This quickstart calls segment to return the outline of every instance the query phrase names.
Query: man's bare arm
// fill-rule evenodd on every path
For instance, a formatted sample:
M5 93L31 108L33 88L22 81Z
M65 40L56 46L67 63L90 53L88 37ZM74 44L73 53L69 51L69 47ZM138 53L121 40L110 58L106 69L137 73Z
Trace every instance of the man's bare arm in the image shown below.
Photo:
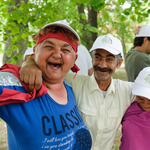
M39 91L41 87L43 79L42 81L42 71L39 69L34 60L25 60L27 61L23 62L22 67L19 72L20 73L20 77L21 81L25 82L25 83L29 84L29 91L32 91L35 86L36 91Z

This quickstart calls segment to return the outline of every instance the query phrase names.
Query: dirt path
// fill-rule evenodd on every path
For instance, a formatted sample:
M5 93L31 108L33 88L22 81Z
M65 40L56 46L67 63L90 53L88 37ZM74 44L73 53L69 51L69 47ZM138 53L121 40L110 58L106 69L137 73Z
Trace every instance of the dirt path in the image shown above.
M0 150L8 150L7 143L7 138L6 125L4 121L0 120Z

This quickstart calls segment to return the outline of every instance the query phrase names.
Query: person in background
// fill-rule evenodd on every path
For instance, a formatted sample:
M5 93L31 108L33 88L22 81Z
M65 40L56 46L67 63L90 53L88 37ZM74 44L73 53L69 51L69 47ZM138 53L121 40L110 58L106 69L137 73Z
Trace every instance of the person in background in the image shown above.
M34 55L33 48L28 48L25 52L23 56L23 62L27 60L27 59L31 60L29 59L33 60L34 59Z
M120 150L149 150L150 148L150 123L150 67L146 67L142 70L141 70L135 81L132 90L132 92L135 96L136 94L136 101L133 103L131 105L127 110L123 118L122 123L122 136L121 141Z
M8 134L10 140L8 142L9 150L52 150L90 150L92 145L91 135L87 127L83 121L81 117L75 101L74 95L71 87L64 82L64 78L71 68L76 74L79 69L75 62L77 58L77 53L79 42L79 37L75 30L72 29L67 22L63 21L59 21L52 23L48 24L38 31L38 33L33 36L33 40L35 40L36 44L33 49L34 53L34 59L37 65L42 72L42 78L43 82L42 87L38 92L37 97L35 97L34 91L29 94L25 87L21 84L25 84L20 80L20 78L9 72L8 68L5 66L12 66L13 73L15 69L15 66L7 64L1 68L0 77L0 117L6 122L9 127ZM16 72L18 72L20 68L16 68ZM33 100L29 97L33 95ZM41 93L42 89L44 91L42 95ZM26 79L25 73L23 78ZM38 82L39 80L37 77L36 79Z
M79 45L78 48L78 50L77 55L78 53L78 57L76 61L77 66L81 69L78 71L78 74L82 74L85 75L89 76L87 75L91 76L93 72L92 59L89 52L88 52L87 48L83 45Z
M94 73L90 76L78 75L73 80L74 74L68 73L65 80L67 84L72 86L78 108L84 121L89 129L92 136L92 150L111 150L114 143L115 138L123 116L126 110L135 99L135 96L131 93L132 87L132 83L124 81L117 79L113 79L112 76L115 72L115 70L121 66L123 59L122 60L123 54L123 50L122 46L121 41L110 34L97 37L90 51L92 54L92 60ZM31 88L35 86L38 91L39 87L39 83L37 84L35 79L41 77L41 74L38 74L39 68L35 66L35 61L25 61L23 67L20 71L20 76L23 81L31 86ZM32 77L33 81L30 80L30 77ZM23 78L25 74L25 79Z
M141 27L138 27L135 32L136 36L134 40L134 46L127 54L125 58L125 69L127 74L128 80L134 82L134 81L141 70L146 67L150 66L150 56L149 58L150 50L150 26L145 26ZM138 32L139 29L139 34Z

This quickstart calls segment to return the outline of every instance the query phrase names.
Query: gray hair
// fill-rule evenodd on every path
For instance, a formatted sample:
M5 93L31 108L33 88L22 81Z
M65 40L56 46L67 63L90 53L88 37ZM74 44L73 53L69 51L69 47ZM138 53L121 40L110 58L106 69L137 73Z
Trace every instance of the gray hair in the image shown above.
M117 56L117 66L119 62L122 58L122 57L120 52Z

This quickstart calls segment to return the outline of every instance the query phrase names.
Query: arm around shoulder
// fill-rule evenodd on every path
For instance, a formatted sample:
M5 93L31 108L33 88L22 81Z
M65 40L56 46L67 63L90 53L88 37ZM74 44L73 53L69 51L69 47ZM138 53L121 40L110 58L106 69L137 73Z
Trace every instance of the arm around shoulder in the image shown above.
M29 91L32 91L34 87L36 87L34 88L38 91L41 87L43 79L42 81L42 71L39 69L34 60L25 60L27 61L23 62L22 67L19 72L20 73L20 77L21 81L25 82L25 83L29 84Z

